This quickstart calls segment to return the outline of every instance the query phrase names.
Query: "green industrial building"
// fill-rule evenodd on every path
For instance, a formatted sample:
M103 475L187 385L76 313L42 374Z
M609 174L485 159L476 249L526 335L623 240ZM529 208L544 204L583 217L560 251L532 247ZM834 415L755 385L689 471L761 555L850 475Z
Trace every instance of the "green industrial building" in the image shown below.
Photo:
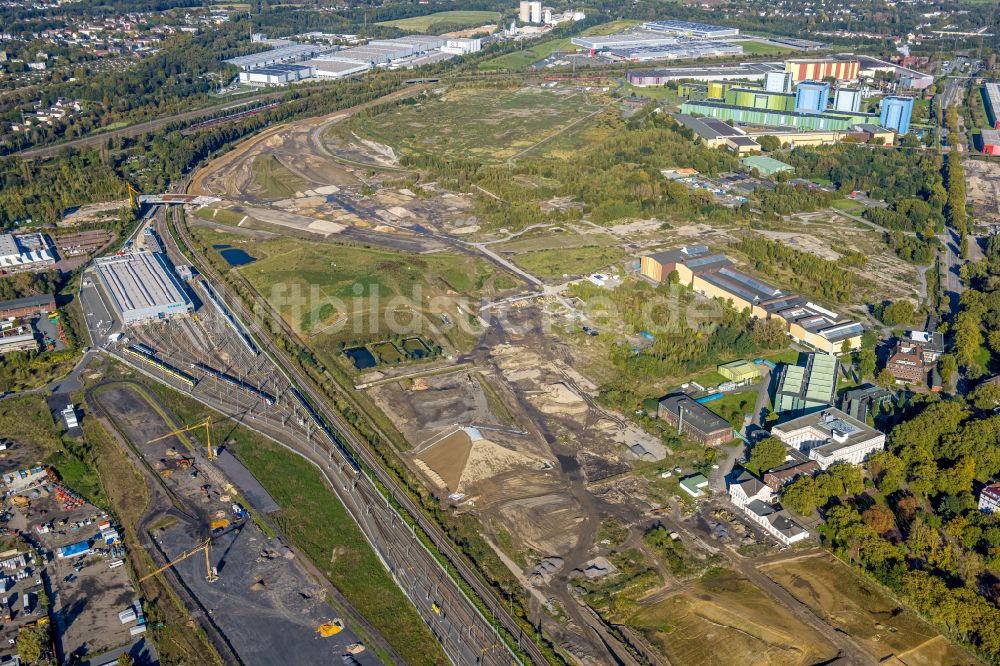
M756 365L746 360L738 360L725 364L719 365L717 369L719 374L729 380L740 384L756 382L760 379L760 374Z
M823 353L810 353L807 358L805 366L797 365L785 365L781 372L774 402L776 412L783 415L801 416L827 408L833 405L835 401L839 367L839 361L835 356Z
M845 131L856 125L865 123L878 124L878 114L838 112L809 113L790 111L780 111L733 105L724 102L704 101L686 101L681 108L681 112L685 114L715 118L725 121L731 121L761 126L775 126L792 127L802 130L822 130Z
M775 111L794 111L796 95L791 93L779 92L772 92L759 89L745 88L732 88L725 92L725 103L732 106Z
M790 173L794 172L794 168L790 165L768 156L758 155L742 158L740 161L743 166L751 170L756 169L761 175L770 176L780 172L786 172Z

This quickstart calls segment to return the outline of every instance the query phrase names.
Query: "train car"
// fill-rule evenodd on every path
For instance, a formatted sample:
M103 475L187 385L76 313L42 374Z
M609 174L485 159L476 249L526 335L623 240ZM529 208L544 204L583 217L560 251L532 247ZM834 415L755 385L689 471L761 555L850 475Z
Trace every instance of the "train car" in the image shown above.
M131 346L135 349L143 353L153 356L157 353L153 348L141 343L136 343Z
M251 384L245 382L224 372L215 369L201 362L198 362L191 365L195 368L230 385L242 390L261 399L270 406L275 404L276 398L272 395Z
M138 349L133 345L122 350L124 354L135 359L141 360L159 369L169 376L173 377L185 385L189 388L194 388L197 383L197 379L191 375L163 360L156 358L149 354Z
M325 421L315 410L312 406L296 388L292 386L291 391L303 408L310 416L314 422L326 435L331 442L344 458L349 465L357 472L361 471L360 463L356 459L353 454L344 444L338 435L335 434Z

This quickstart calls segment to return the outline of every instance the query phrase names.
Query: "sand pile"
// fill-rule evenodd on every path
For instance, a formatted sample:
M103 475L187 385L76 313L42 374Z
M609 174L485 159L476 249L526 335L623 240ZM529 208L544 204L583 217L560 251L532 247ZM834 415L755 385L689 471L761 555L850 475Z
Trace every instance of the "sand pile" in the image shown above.
M470 485L519 468L529 467L538 468L540 461L531 456L504 447L485 438L480 431L472 427L458 427L456 430L432 443L421 451L415 459L418 467L425 472L435 486L454 492L465 492Z

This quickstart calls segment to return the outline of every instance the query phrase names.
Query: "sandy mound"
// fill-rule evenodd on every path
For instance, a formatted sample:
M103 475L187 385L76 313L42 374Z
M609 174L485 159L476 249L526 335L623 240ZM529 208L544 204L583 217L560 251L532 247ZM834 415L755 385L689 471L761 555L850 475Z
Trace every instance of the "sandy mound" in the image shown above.
M508 449L484 438L477 429L464 426L433 443L417 455L416 462L418 467L428 475L432 482L453 492L464 491L471 485L515 469L526 467L538 467L540 463L531 456Z
M556 382L542 387L540 393L530 395L529 398L543 413L554 414L581 415L588 411L588 405L581 397L562 382Z

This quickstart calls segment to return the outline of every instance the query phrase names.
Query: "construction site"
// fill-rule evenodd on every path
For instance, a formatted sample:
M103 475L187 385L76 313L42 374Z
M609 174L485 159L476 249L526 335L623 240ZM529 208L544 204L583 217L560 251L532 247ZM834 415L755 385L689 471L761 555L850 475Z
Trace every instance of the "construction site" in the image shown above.
M164 566L149 576L162 573L175 581L195 616L215 634L214 646L225 659L230 653L242 663L274 663L285 659L287 641L294 641L303 661L322 664L349 653L353 663L380 663L359 645L359 639L327 603L327 592L298 561L296 554L250 519L250 508L264 516L278 507L268 495L230 455L225 466L237 472L243 487L236 488L216 461L215 444L203 446L187 433L208 431L205 423L173 428L165 408L135 385L120 383L103 388L96 396L98 404L128 441L141 464L141 472L160 490L139 527Z

